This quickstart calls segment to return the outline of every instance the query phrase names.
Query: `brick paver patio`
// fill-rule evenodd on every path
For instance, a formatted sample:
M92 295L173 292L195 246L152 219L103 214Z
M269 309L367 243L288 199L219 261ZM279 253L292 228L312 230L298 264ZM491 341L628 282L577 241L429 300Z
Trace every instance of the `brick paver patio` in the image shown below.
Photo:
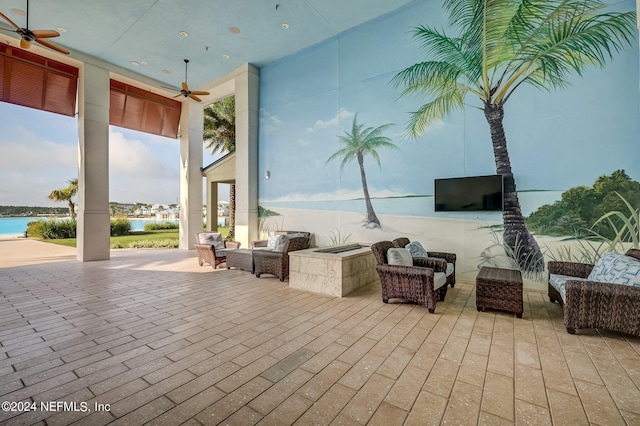
M267 276L257 279L248 272L198 267L194 252L175 250L114 250L110 261L82 263L74 260L68 249L34 241L0 241L0 401L9 402L0 413L2 424L155 424L306 425L549 424L640 425L640 339L613 333L586 331L576 336L565 333L560 306L549 302L544 292L525 291L524 319L500 311L476 312L474 284L460 282L436 308L435 316L416 304L382 304L379 288L371 288L355 296L339 299L289 289L286 282Z

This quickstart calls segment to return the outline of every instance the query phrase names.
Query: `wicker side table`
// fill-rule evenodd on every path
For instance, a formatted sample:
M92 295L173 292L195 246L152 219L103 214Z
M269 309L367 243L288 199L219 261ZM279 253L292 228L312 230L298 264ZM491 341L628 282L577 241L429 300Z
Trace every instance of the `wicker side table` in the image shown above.
M254 267L253 250L249 249L236 249L234 250L228 250L226 253L226 266L228 270L232 267L254 273Z
M483 311L487 308L508 311L516 314L518 318L522 318L523 310L523 284L520 271L507 269L488 267L482 267L479 272L476 279L476 306L478 311Z

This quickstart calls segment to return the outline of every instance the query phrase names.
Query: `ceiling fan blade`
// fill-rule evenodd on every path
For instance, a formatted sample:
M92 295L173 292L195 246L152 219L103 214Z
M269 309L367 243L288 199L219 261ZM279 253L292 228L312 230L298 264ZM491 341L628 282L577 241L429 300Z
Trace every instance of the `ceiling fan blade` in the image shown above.
M193 93L189 95L189 99L190 98L198 102L201 102L201 99L196 96Z
M183 96L181 92L180 94L173 96L173 99L178 98L182 96Z
M31 46L31 42L22 38L21 37L20 43L20 47L23 49L29 49Z
M59 37L60 33L54 30L32 30L32 32L38 39L43 38L48 38Z
M52 42L46 41L47 40L36 39L35 41L40 44L51 49L59 52L65 54L69 54L70 52L66 49Z
M186 82L183 82L181 86L183 90L187 91L188 93L189 91L189 90L188 86Z
M5 15L1 13L0 12L0 17L1 17L17 29L19 29L21 28L10 19Z
M209 92L201 91L192 91L191 93L192 95L196 95L205 96L210 94Z

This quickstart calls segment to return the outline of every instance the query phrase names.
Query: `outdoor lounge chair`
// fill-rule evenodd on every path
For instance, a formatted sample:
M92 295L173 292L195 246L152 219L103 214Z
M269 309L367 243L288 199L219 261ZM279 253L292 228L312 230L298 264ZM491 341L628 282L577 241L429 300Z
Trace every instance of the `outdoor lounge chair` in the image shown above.
M210 264L215 269L220 264L226 262L226 251L232 249L236 249L240 248L240 242L232 241L223 241L221 233L207 232L196 233L198 243L194 244L198 254L199 265L201 266L205 263Z
M446 278L444 272L434 272L434 266L443 264L442 259L427 258L410 258L411 265L390 264L388 254L390 249L398 249L389 241L381 241L372 245L371 249L377 262L376 269L382 285L382 299L384 303L388 303L389 299L402 299L425 306L430 313L435 313L436 300L444 300L447 291Z
M310 242L310 237L306 236L299 236L291 237L285 234L280 245L272 249L266 248L253 250L255 277L260 278L261 274L267 273L275 275L283 282L289 275L289 252L297 250L301 250L309 248Z
M456 255L455 253L437 252L428 250L428 258L437 258L444 259L448 265L445 270L447 277L447 285L453 288L456 282L455 271ZM405 237L401 237L393 240L394 247L400 247L404 248L410 243L409 239ZM441 272L440 269L436 269L436 272Z

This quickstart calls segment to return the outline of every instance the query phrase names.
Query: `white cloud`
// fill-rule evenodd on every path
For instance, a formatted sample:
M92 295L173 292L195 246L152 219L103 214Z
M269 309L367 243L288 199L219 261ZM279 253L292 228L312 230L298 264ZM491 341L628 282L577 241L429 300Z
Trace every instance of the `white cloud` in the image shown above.
M264 131L268 133L275 131L283 123L281 119L277 116L270 114L270 112L263 107L260 111L260 124Z
M335 116L326 121L322 120L317 120L313 127L307 128L306 132L309 133L315 132L316 130L323 129L331 127L338 127L340 120L347 119L353 117L355 114L347 110L344 107L339 110Z

